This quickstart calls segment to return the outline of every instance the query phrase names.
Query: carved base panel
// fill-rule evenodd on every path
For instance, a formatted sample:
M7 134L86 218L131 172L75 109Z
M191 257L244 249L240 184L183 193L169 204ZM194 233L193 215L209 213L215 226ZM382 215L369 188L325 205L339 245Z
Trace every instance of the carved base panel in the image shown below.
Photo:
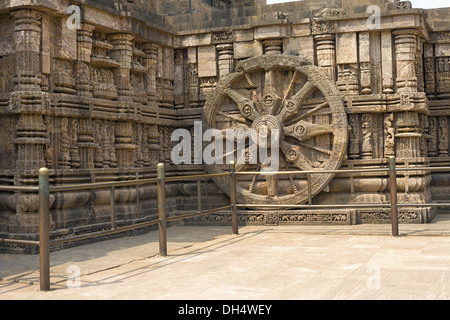
M295 225L299 224L310 225L318 225L322 224L327 225L335 224L342 225L352 225L356 224L356 210L347 210L326 210L295 210L265 211L238 211L238 221L240 225ZM212 214L184 220L184 224L209 225L215 224L220 225L231 225L231 215L229 211Z
M437 214L437 209L428 207L426 208L403 208L398 210L399 223L408 223L415 224L430 223ZM358 223L365 224L391 224L391 215L389 209L378 209L376 210L360 210L358 213Z
M341 209L337 210L281 210L276 212L272 211L238 211L238 221L240 225L263 225L267 226L280 225L346 225L369 224L387 224L391 222L389 209L375 209L371 210L361 209ZM432 208L403 208L399 210L399 222L417 224L426 223L430 223L436 215L437 211ZM227 211L204 216L201 216L183 220L183 225L231 225L231 213Z

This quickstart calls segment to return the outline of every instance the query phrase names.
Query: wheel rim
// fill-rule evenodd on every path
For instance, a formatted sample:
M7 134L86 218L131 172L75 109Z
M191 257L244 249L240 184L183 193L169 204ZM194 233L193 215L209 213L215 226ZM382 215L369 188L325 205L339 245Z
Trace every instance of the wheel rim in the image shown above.
M244 60L237 65L235 73L222 77L208 98L203 111L203 129L216 128L223 132L227 129L242 130L251 129L269 132L274 129L279 129L281 133L279 137L279 171L313 171L318 173L311 174L311 197L315 196L323 190L336 175L332 173L322 173L321 171L339 169L346 155L348 140L348 126L343 101L335 85L319 67L306 64L302 58L288 55L268 55ZM309 198L308 193L306 175L264 176L239 176L239 183L237 187L237 199L239 203L266 205L282 204L293 205L305 203ZM259 160L256 164L237 164L236 172L260 170L262 165ZM230 183L228 178L220 177L213 180L223 192L229 195ZM204 164L208 173L221 173L227 171L227 165L214 164L210 165Z

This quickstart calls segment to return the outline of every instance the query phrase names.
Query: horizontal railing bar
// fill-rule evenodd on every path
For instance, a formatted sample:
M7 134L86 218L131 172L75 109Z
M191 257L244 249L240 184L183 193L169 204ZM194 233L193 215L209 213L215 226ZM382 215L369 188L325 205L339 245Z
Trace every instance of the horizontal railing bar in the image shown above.
M229 172L224 172L226 173L205 174L195 175L183 176L165 177L165 181L175 181L188 180L202 178L208 179L207 178L217 177L230 176L230 174Z
M38 246L40 245L39 241L28 240L12 239L0 238L0 244L10 244L23 245L34 246Z
M162 220L157 219L153 220L126 226L120 228L107 230L91 233L80 235L69 237L68 238L51 240L49 245L56 245L76 241L84 240L97 237L115 234L140 228L150 226L158 223Z
M390 203L386 203L388 204L351 204L345 205L347 204L337 205L284 205L276 204L272 205L268 204L237 204L238 207L243 207L266 208L306 208L317 209L346 208L369 208L386 207L390 207Z
M226 205L228 206L225 206L217 208L194 213L175 216L174 216L167 218L167 221L175 221L190 218L205 215L217 212L223 210L230 209L231 207L231 205Z
M274 175L282 175L305 174L303 175L312 174L335 173L337 174L342 173L347 173L351 174L358 173L384 172L388 172L389 168L376 168L372 169L356 169L352 170L348 169L338 170L331 170L309 171L287 171L265 172L259 172L261 171L256 172L252 171L253 172L236 172L237 175L263 175L267 176ZM405 171L450 171L450 167L421 167L415 168L407 167L409 168L396 167L397 174L403 174L400 172Z
M435 203L417 204L418 203L411 204L407 204L403 203L401 204L397 204L398 207L450 207L450 203Z
M390 170L387 168L379 168L375 169L368 169L362 170L364 169L350 170L336 170L304 171L287 171L265 172L236 172L237 175L282 175L291 174L289 175L296 174L313 174L334 173L355 173L362 172L360 173L369 172L387 172Z
M259 208L257 207L268 208L306 208L317 209L324 208L322 209L333 208L375 208L390 207L390 203L385 204L354 204L320 205L287 205L276 204L272 205L266 204L268 205L260 204L237 204L238 207L252 207ZM450 203L437 203L415 204L417 203L411 204L406 204L397 204L398 207L450 207Z
M396 169L398 171L446 171L450 172L450 167L408 167L406 168L397 166Z
M75 191L90 189L94 189L109 188L112 186L117 187L130 186L146 184L154 183L158 183L158 178L154 178L150 179L135 180L125 181L116 181L93 183L74 185L50 186L49 189L50 192ZM217 174L205 174L199 175L185 176L165 177L166 181L177 181L194 179L203 178L207 178L225 176L229 176L231 173L219 173ZM38 191L37 187L34 191Z
M38 192L39 190L40 189L36 186L0 186L0 191L13 192Z
M50 186L49 191L51 192L70 191L74 191L90 189L110 188L112 186L117 187L130 186L146 184L155 183L159 180L156 178L151 179L134 180L124 181L117 181L103 182L93 183L74 185L52 186Z

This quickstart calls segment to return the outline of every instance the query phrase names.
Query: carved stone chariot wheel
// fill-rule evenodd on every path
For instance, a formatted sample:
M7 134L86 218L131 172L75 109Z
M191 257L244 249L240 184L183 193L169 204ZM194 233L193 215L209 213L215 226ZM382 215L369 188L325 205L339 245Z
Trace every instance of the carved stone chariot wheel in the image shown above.
M203 114L203 129L216 128L223 132L225 146L225 130L230 129L240 130L253 129L268 133L275 128L281 131L278 137L279 151L279 171L318 171L310 176L311 196L315 196L325 188L334 177L334 173L320 173L320 171L339 169L346 155L348 140L348 125L342 97L334 84L320 68L306 63L302 57L277 54L260 56L242 61L237 65L235 73L222 77L207 99ZM237 201L244 204L260 204L269 206L276 204L295 205L305 203L308 199L307 178L305 174L289 175L246 175L238 176ZM236 172L249 172L260 171L263 164L259 160L236 165ZM207 172L212 173L228 172L229 168L225 160L223 165L219 164L205 165ZM230 182L228 177L218 177L213 180L228 196L230 192ZM248 158L249 144L247 143L244 155ZM234 151L235 163L237 154L236 147ZM224 149L224 159L227 153Z

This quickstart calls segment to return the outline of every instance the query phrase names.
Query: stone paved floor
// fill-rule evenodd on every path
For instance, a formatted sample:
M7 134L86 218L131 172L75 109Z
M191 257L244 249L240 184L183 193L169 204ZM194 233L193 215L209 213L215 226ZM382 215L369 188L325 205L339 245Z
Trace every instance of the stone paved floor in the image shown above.
M231 299L259 300L266 299L284 300L303 299L450 299L450 220L446 217L440 217L435 223L427 225L400 225L401 238L390 237L390 225L325 226L241 227L239 236L231 236L231 227L173 227L168 229L168 257L158 257L157 231L131 238L114 239L51 253L51 272L52 290L48 292L39 292L37 265L39 256L0 254L0 300L21 299L180 299L226 300ZM78 283L71 280L76 270L81 272L79 288L68 288Z

